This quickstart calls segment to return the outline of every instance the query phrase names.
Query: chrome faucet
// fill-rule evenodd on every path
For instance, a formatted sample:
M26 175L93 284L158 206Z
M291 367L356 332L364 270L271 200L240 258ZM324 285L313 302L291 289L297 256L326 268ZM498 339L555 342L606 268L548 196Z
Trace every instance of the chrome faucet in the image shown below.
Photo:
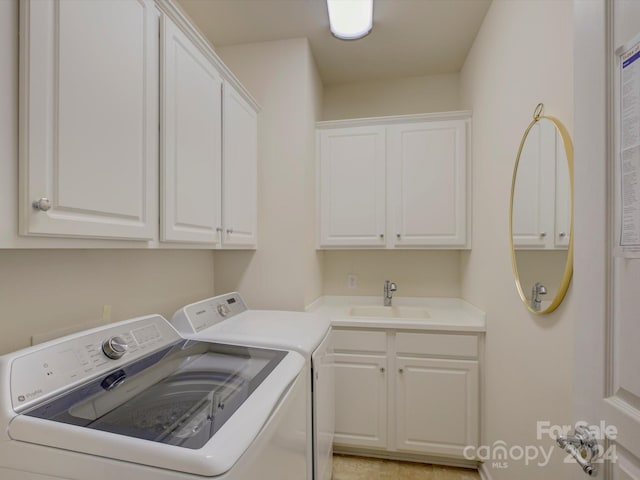
M390 280L385 280L384 287L384 306L391 306L392 304L392 298L393 292L397 291L397 285L393 282L388 281Z
M530 303L531 308L535 311L541 311L541 295L547 295L547 290L545 286L539 282L537 282L533 285Z

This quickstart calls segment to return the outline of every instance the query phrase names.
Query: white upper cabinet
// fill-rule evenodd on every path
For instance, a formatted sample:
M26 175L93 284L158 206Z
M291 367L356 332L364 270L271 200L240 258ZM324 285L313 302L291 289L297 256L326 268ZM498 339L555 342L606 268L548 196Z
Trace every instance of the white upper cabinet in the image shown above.
M346 248L436 248L463 249L469 247L468 186L468 143L471 115L467 112L448 113L328 122L318 123L319 200L319 229L318 247L323 248L341 247Z
M222 80L214 65L196 45L167 17L162 17L162 98L161 199L161 240L165 241L216 244L220 243L222 230L221 211L222 106Z
M392 234L390 240L395 247L410 246L439 246L466 247L466 120L449 120L390 126L387 130L388 150L387 160L390 203L392 210Z
M230 84L225 83L223 90L223 159L222 176L223 180L222 193L223 246L229 248L255 248L257 240L257 112Z
M21 239L43 247L67 245L89 247L256 248L257 200L257 105L173 0L23 0L21 4L20 71L20 104L19 235L62 238Z
M25 1L21 2L21 32L20 205L20 234L29 235L152 240L157 227L158 97L158 14L153 2L147 0L67 2L47 0Z
M385 128L380 126L364 126L320 130L318 137L320 170L319 174L320 238L319 242L321 247L342 246L363 246L384 247L386 232L385 155Z

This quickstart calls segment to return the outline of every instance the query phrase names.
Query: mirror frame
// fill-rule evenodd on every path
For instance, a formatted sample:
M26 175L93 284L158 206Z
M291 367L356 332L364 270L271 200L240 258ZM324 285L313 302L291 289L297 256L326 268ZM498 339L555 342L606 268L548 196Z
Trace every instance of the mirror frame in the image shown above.
M514 279L521 301L529 312L535 315L548 314L556 310L563 300L569 287L572 278L573 270L574 204L574 150L571 138L566 128L559 120L554 117L542 115L543 104L538 104L534 112L533 120L524 132L517 155L513 172L509 213L509 227L511 256ZM557 292L550 305L545 310L535 311L530 305L525 293L522 288L516 261L516 253L513 238L513 218L514 196L517 172L525 142L531 130L542 118L552 122L561 136L564 145L568 170L571 208L571 215L567 258L562 278Z

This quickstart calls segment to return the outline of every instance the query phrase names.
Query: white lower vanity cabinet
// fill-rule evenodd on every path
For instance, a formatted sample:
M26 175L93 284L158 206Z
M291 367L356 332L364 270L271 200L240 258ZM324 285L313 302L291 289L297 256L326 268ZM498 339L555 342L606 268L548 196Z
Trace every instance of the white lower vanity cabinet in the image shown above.
M480 334L475 333L406 331L385 329L334 328L334 338L336 373L336 426L335 447L337 451L369 453L401 458L414 458L451 459L454 463L465 462L464 451L466 446L477 446L479 441L479 416Z

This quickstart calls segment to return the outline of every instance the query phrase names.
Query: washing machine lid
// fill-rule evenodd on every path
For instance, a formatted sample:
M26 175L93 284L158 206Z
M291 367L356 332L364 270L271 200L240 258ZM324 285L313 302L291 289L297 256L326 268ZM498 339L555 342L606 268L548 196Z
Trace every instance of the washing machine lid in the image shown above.
M12 439L205 476L219 476L231 469L258 434L301 370L304 359L292 352L188 340L180 340L149 355L122 366L17 415L9 424L9 434Z

